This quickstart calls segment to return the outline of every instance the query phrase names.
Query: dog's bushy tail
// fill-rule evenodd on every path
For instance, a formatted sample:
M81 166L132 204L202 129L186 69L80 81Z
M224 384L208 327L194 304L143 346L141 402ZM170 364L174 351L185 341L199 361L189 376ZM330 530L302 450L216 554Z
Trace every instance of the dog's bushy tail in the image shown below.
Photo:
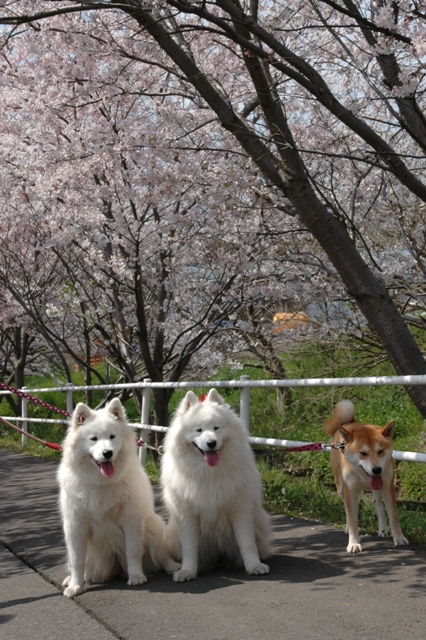
M331 420L324 420L324 430L328 435L332 435L344 424L350 423L354 421L355 408L353 404L350 400L342 400L337 403L335 407L333 416Z

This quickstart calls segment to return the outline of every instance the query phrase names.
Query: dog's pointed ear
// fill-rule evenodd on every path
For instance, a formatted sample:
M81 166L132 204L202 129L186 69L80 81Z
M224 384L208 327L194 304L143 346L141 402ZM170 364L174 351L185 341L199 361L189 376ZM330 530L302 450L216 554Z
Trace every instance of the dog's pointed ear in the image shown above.
M220 405L221 405L225 404L225 400L219 394L216 389L210 389L207 396L207 401L212 402L214 402Z
M118 420L122 421L126 421L126 413L121 401L117 398L112 399L107 406L108 413Z
M82 403L78 403L74 410L72 416L71 425L73 428L77 428L86 422L87 418L91 415L92 411L86 404Z
M340 426L339 431L342 436L345 443L348 444L351 442L352 442L352 436L347 430Z
M194 392L192 391L188 391L183 399L180 404L178 409L179 413L183 414L187 412L190 408L200 402L198 398Z
M385 437L392 439L394 433L395 423L394 421L390 421L382 430L382 435Z

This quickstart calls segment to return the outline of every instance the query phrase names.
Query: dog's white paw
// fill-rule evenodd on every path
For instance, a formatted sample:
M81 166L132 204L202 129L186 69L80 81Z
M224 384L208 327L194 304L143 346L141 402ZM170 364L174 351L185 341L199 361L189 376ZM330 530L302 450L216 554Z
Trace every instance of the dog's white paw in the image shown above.
M173 578L174 582L183 582L192 580L196 578L196 572L189 570L184 569L180 569L173 574Z
M347 547L347 552L353 554L362 552L362 548L360 543L349 543Z
M147 582L147 577L142 573L138 574L129 574L127 584L129 586L135 586L139 585L144 584Z
M71 598L84 592L84 589L82 585L76 585L74 586L67 586L64 591L63 595L69 598Z
M266 564L260 562L247 569L247 573L250 575L261 575L268 574L269 572L269 566Z
M66 586L65 587L69 585L71 576L69 574L62 582L62 586Z
M400 536L394 536L393 538L395 547L396 546L405 546L410 544L408 540L401 534Z

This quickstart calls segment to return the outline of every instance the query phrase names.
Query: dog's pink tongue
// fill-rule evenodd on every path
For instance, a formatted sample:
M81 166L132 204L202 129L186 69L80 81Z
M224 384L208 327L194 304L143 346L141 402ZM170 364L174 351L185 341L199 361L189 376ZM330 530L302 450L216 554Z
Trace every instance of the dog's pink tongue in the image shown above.
M383 480L381 476L374 476L370 475L369 477L370 485L372 490L381 490L383 486Z
M217 451L205 451L204 454L205 459L209 466L216 466L219 462L219 456Z
M100 465L100 469L101 473L104 477L109 478L113 476L114 474L114 466L112 462L111 461L107 461L105 462L101 462Z

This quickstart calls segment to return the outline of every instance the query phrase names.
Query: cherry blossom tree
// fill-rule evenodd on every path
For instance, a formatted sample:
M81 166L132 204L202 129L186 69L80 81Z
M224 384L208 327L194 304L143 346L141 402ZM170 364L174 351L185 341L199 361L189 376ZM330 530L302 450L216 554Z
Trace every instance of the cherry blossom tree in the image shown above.
M256 190L262 203L256 214L267 204L273 209L278 234L296 234L295 260L303 254L312 274L320 271L335 281L335 288L355 301L398 373L426 373L424 358L398 309L398 295L401 292L401 270L405 276L403 301L422 300L421 284L419 285L424 254L421 233L415 225L416 216L425 216L426 186L424 182L425 163L424 68L425 11L423 2L381 2L372 5L346 0L299 0L288 7L276 2L216 0L210 3L170 0L165 3L124 0L120 3L5 2L0 23L11 26L5 31L5 42L13 48L13 41L25 36L34 43L24 66L34 65L33 77L27 76L41 94L50 92L48 77L39 78L37 65L41 46L52 52L67 51L67 67L74 70L75 108L83 106L81 101L86 89L86 105L97 103L108 114L108 100L114 100L121 91L127 100L143 95L155 98L156 109L174 110L180 96L181 138L163 136L167 142L161 147L157 131L156 155L162 151L165 164L176 158L175 170L184 175L181 157L190 150L198 161L198 176L208 151L231 154L245 184L250 184L250 197ZM102 86L102 98L96 99L80 60L87 57L93 71L108 68L110 80ZM102 190L112 181L95 166L100 155L92 156L98 201L102 201ZM426 413L426 392L418 387L409 390L421 412ZM120 79L126 70L132 69L133 83L124 92ZM58 56L58 66L49 66L50 75L60 75L64 61ZM200 220L202 204L198 196L193 211ZM216 229L225 222L209 209ZM418 322L406 303L403 314ZM242 278L235 277L231 283L242 289ZM261 241L254 238L251 246L260 250ZM80 26L76 29L73 13L78 12ZM116 161L121 165L123 157L119 146ZM185 160L194 172L197 162ZM258 228L250 211L251 228ZM291 221L286 229L280 218ZM6 64L13 68L12 54ZM220 298L231 289L220 290ZM90 55L96 49L100 59ZM159 177L151 183L158 188Z
M180 138L188 120L196 130L194 115L189 119L186 106L180 109L176 87L171 105L164 105L164 94L160 93L155 113L150 102L132 94L133 74L119 69L119 94L105 96L105 87L112 86L118 70L103 57L95 70L88 55L71 59L50 41L52 30L45 31L48 42L37 56L32 50L32 37L22 36L8 58L9 73L4 78L4 125L8 142L4 155L2 224L6 232L0 241L1 279L48 344L55 347L69 379L70 373L64 351L87 370L86 383L91 383L90 373L102 377L90 364L93 344L125 380L136 381L148 375L153 381L178 380L190 363L199 367L207 359L210 372L223 357L224 348L231 353L238 348L233 330L243 326L238 312L251 301L276 302L278 288L283 293L286 265L278 262L275 277L270 272L273 251L266 252L274 207L261 196L262 183L226 135L204 126L196 165L192 151L179 142L171 159L169 151L172 141ZM60 77L46 77L41 85L27 82L35 67L51 68L60 61ZM159 423L166 424L170 391L154 393L155 412ZM222 330L221 352L207 347ZM274 222L275 233L284 233L286 219ZM213 137L215 148L209 148Z
M47 370L47 361L52 372L52 363L44 342L37 331L32 326L22 308L7 289L0 284L0 379L4 381L9 385L13 385L17 388L22 388L25 384L25 372ZM14 415L21 415L21 399L12 395L5 395L1 399L8 403Z
M18 306L9 294L7 290L0 286L0 307L2 310L0 313L0 378L9 384L13 383L20 388L24 385L24 373L26 368L34 359L34 354L32 351L32 346L36 338L23 328L19 323L19 317L22 313ZM9 404L15 415L20 415L20 408L19 399L6 394L5 399Z

